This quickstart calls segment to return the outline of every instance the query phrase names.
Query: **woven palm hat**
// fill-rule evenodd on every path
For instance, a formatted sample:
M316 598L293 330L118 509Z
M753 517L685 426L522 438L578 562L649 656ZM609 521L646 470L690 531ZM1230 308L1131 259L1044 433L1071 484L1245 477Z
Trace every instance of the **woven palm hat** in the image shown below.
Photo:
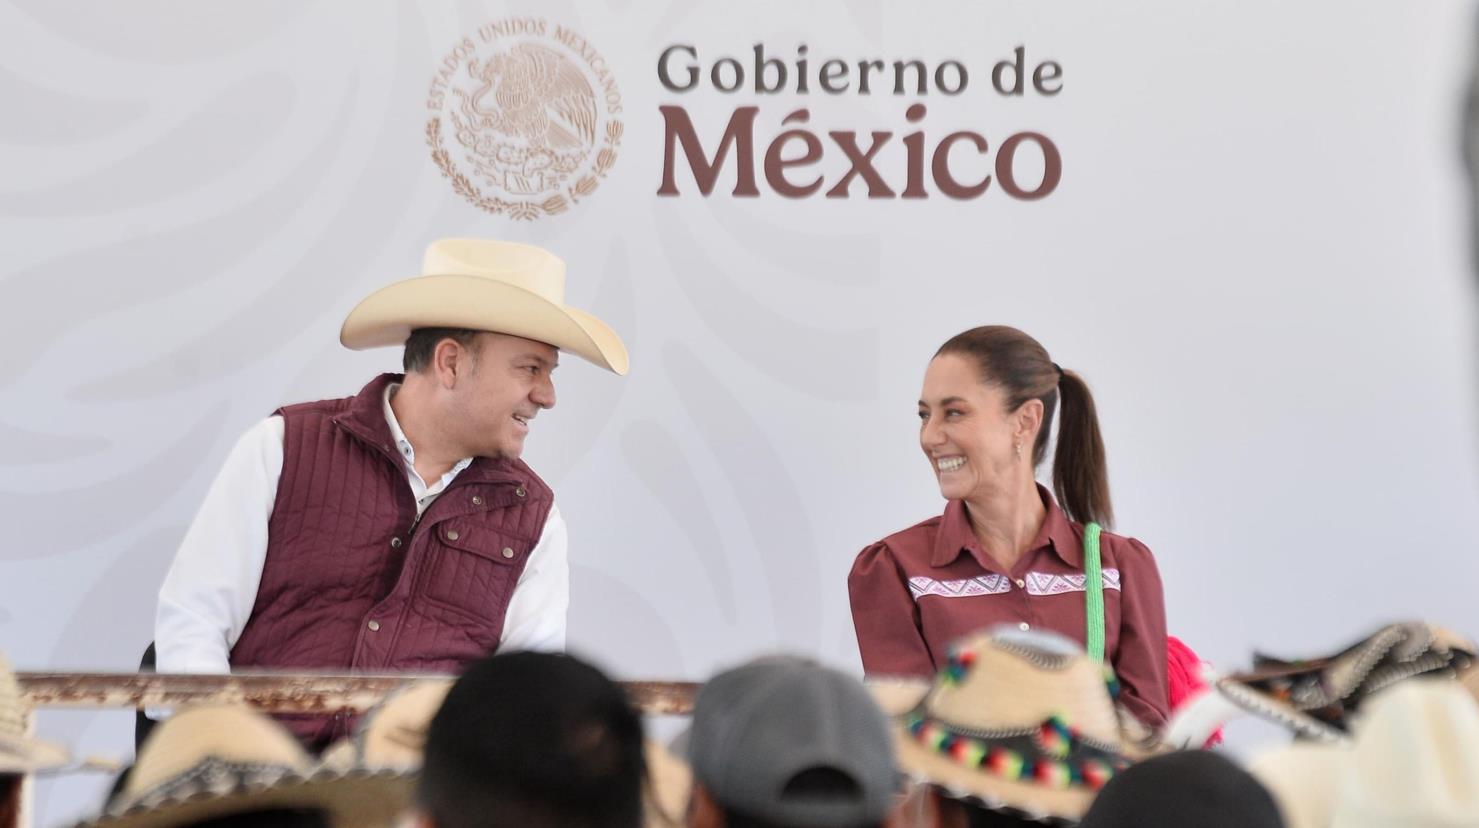
M902 716L918 706L932 688L932 684L925 679L902 678L871 678L865 678L865 685L881 709L890 717Z
M381 703L366 713L359 728L354 735L331 746L323 755L322 764L326 767L347 771L355 769L417 772L422 766L426 736L432 719L440 708L453 683L454 679L426 679L417 681L385 697Z
M949 650L946 664L923 699L895 720L899 764L914 779L931 783L953 798L975 802L989 809L1043 822L1072 823L1082 817L1100 788L1132 763L1134 747L1124 732L1114 702L1116 687L1104 666L1089 659L1074 642L1052 633L1019 631L1013 627L1000 627L959 640ZM906 698L901 687L894 700Z
M1254 758L1250 769L1276 797L1288 828L1479 828L1479 703L1456 682L1421 678L1389 689L1374 697L1353 724L1353 738L1347 743L1297 744Z
M68 762L68 752L61 746L31 738L27 731L29 710L22 698L18 682L7 660L0 654L0 774L25 774L58 769Z
M1302 737L1323 741L1339 741L1347 738L1351 721L1367 698L1399 683L1418 676L1453 679L1474 668L1476 648L1473 642L1442 627L1422 622L1390 623L1335 654L1291 661L1256 655L1253 671L1222 678L1215 683L1216 692L1237 708L1286 727Z
M433 242L426 250L420 275L378 289L352 309L343 324L340 336L342 344L353 350L403 345L415 328L450 327L503 333L546 343L620 375L627 373L629 363L626 349L616 332L594 315L565 304L565 261L540 247L512 242L470 239L444 239Z
M250 811L288 809L322 809L336 828L372 828L391 825L411 792L411 776L390 771L344 770L319 767L285 727L243 704L186 708L160 724L145 742L123 786L97 818L80 824L78 828L170 828Z
M644 791L644 828L674 828L685 825L685 814L694 776L688 765L659 743L648 739L644 744L647 779Z

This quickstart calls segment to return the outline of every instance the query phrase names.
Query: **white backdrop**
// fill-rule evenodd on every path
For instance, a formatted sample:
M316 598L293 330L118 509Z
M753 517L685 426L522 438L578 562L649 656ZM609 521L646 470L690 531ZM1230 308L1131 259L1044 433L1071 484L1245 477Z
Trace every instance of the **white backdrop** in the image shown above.
M631 348L632 374L622 380L569 358L557 377L561 403L535 423L526 458L555 488L572 536L571 645L627 678L695 679L761 650L792 649L858 670L844 578L859 548L942 508L917 444L914 402L927 358L947 336L983 322L1019 325L1092 383L1103 418L1120 529L1146 541L1161 562L1171 629L1217 663L1237 667L1255 646L1295 654L1331 647L1388 618L1420 616L1479 633L1468 587L1479 577L1470 521L1479 500L1474 313L1456 121L1474 33L1468 2L963 2L957 3L315 2L88 4L14 0L0 6L0 338L0 523L0 648L22 669L132 669L151 634L154 592L207 483L238 434L281 403L347 394L398 362L398 351L350 353L336 344L342 315L371 288L414 274L426 241L461 234L544 244L568 260L570 301L609 320ZM621 151L598 190L564 213L527 222L483 212L452 191L425 145L427 88L443 56L481 24L527 14L580 31L609 63L623 98ZM931 148L947 131L1048 134L1063 155L1063 181L1047 199L1018 202L994 186L978 199L869 200L857 180L848 199L733 198L733 159L708 198L680 164L677 197L657 197L663 162L662 104L685 106L709 152L736 106L758 105L756 159L790 112L807 106L813 130L894 131L878 168L902 181L904 109L921 101ZM669 92L657 81L657 55L674 43L747 62L754 43L785 60L805 41L814 58L958 60L971 71L966 92L944 95ZM1063 66L1062 94L1006 99L990 90L990 67L1018 47ZM127 753L130 716L48 712L41 731L90 752ZM60 824L94 807L102 778L40 784L40 825ZM827 142L828 187L847 165Z

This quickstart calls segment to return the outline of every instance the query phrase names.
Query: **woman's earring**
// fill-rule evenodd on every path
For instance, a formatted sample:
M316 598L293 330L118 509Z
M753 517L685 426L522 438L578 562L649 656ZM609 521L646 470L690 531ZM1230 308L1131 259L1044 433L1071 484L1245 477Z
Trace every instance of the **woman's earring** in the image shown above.
M1020 459L1022 455L1022 445L1019 441L1014 443L1014 449L1017 457Z

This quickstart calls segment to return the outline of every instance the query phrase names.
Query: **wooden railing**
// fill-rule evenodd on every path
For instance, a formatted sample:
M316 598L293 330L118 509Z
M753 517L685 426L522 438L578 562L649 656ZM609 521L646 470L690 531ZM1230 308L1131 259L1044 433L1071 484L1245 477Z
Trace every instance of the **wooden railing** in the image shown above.
M23 697L33 708L165 708L226 701L243 702L269 712L325 713L364 712L395 690L419 678L444 678L448 676L245 673L226 675L124 673L21 672L17 674ZM638 709L647 714L688 715L698 686L691 682L620 682Z
M259 674L205 675L130 673L17 672L23 701L32 708L113 709L169 708L220 702L244 702L267 712L310 713L365 712L397 689L422 678L450 678L446 676L408 675ZM698 685L691 682L620 682L634 704L643 713L661 715L690 715ZM0 828L23 828L29 823L29 795L11 827L0 824Z

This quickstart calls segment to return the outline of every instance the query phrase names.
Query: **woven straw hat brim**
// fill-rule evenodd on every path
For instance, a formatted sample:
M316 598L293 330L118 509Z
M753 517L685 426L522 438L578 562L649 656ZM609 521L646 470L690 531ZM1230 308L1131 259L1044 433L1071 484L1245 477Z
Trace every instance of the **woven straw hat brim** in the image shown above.
M63 746L29 738L18 739L7 736L0 736L0 773L9 774L29 774L59 769L69 762L69 753Z
M319 766L331 770L347 771L353 769L417 773L423 762L425 736L432 720L453 685L453 679L420 679L395 691L366 713L356 733L331 745L321 756Z
M936 683L923 703L929 715L956 726L979 730L1021 727L1025 723L1037 724L1050 716L1064 717L1088 742L1113 746L1121 743L1121 724L1110 695L1106 690L1103 667L1082 656L1040 652L1003 636L958 641L955 646L974 649L977 654L969 676L956 685Z
M361 749L357 744L357 739L353 737L348 737L332 743L320 756L320 763L323 768L330 771L346 773L352 771L358 766Z
M649 740L643 745L648 771L648 778L644 796L645 825L649 828L669 828L683 825L685 812L692 786L692 772L688 766L660 744Z
M1285 701L1258 691L1242 683L1228 679L1220 679L1215 685L1217 692L1244 711L1283 727L1301 736L1321 742L1347 742L1349 737L1346 733L1299 710Z
M1006 779L964 767L951 759L927 749L914 740L903 726L895 724L895 743L899 763L904 772L917 782L935 786L951 798L976 803L990 810L1007 812L1029 819L1050 824L1073 824L1081 818L1092 802L1096 792L1086 788L1058 789Z
M359 771L346 773L324 770L307 777L284 780L267 787L250 787L224 793L200 792L180 799L168 800L150 805L139 805L121 813L103 816L77 824L74 828L177 828L201 821L250 811L276 809L324 809L333 828L378 828L391 826L411 802L415 776L403 773Z
M454 274L414 277L382 288L360 302L348 315L339 334L343 345L354 350L403 345L413 329L427 327L452 327L497 332L544 342L622 376L627 373L629 363L627 351L617 334L601 320L585 311L559 304L525 288L490 278Z
M1245 674L1223 678L1216 683L1217 692L1240 708L1303 736L1328 743L1348 740L1344 730L1307 714L1289 702L1261 690L1249 682L1317 676L1325 693L1343 705L1359 688L1365 697L1418 675L1457 674L1473 662L1474 643L1444 628L1423 622L1401 622L1388 625L1334 655L1292 662L1265 658L1266 666Z
M932 688L931 682L923 679L904 677L889 677L879 678L867 677L864 683L875 701L887 716L892 717L902 716L917 707Z

